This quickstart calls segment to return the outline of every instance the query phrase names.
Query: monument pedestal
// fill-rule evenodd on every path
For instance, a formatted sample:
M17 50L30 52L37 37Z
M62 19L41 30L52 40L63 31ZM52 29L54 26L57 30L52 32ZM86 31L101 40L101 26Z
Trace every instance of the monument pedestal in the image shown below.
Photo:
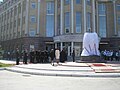
M80 58L80 62L93 63L105 63L107 61L102 60L100 56L96 55L92 55L88 56L81 56Z

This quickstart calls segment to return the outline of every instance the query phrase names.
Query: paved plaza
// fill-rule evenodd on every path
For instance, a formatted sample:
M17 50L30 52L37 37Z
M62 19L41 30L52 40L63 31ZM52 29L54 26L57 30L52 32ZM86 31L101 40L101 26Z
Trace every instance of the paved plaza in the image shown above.
M60 76L77 77L120 77L120 64L119 62L100 63L80 63L72 62L60 63L60 65L55 64L55 66L53 66L49 63L35 64L28 64L26 65L21 62L20 61L20 65L14 65L13 67L9 67L3 68L1 69L6 69L4 70L20 73L31 74L36 75L53 76ZM15 64L15 61L0 60L0 62L8 64Z
M120 90L120 78L107 78L101 77L103 78L93 77L71 77L49 76L34 75L21 73L11 72L4 70L0 70L0 90Z

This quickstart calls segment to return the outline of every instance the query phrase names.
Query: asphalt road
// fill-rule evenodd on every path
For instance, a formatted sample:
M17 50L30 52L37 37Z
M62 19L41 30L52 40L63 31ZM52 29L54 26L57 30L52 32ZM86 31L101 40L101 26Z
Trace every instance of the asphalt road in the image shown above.
M0 90L120 90L120 78L94 78L94 77L92 78L86 77L87 78L83 77L68 77L52 76L41 76L25 74L15 73L16 72L11 72L4 70L0 70Z

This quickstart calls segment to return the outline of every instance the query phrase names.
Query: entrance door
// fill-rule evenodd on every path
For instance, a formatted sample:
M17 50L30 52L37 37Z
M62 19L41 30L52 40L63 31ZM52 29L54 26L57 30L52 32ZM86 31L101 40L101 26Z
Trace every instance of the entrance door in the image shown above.
M75 52L75 56L78 57L80 56L81 48L78 46L74 46Z

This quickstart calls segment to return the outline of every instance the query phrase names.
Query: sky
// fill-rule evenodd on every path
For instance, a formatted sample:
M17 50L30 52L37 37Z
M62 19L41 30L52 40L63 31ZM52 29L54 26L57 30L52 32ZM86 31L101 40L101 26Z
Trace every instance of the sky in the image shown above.
M4 1L2 0L0 0L0 1Z

